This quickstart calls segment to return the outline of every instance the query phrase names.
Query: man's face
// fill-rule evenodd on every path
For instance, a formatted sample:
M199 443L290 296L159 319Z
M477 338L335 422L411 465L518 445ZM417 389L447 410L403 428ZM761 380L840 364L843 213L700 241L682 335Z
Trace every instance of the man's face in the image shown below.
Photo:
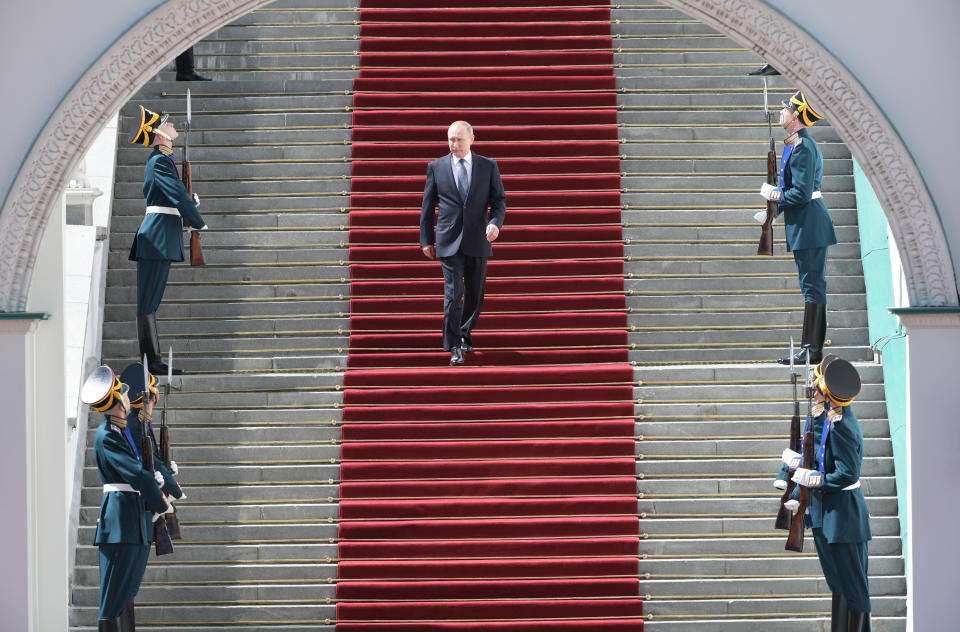
M177 138L178 134L174 124L169 120L161 125L158 130L169 137L170 141L173 142Z
M780 112L780 117L779 122L780 126L786 129L794 118L794 112L789 108L783 107Z
M469 132L465 126L457 124L451 126L448 130L448 142L451 153L458 158L463 158L467 156L473 141L473 135Z

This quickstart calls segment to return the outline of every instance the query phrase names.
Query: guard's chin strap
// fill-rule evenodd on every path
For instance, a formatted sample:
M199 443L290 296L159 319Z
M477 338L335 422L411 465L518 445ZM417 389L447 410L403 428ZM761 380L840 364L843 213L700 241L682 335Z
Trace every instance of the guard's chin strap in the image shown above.
M167 140L172 142L172 138L168 135L158 129L154 129L153 132L156 136L159 136L164 138Z

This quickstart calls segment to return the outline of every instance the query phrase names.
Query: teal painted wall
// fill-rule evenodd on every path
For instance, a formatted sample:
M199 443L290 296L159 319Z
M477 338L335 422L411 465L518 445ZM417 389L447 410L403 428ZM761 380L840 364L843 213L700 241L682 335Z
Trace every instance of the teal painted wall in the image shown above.
M895 246L889 239L888 224L880 204L870 184L859 165L854 160L854 175L861 248L861 257L866 288L870 345L882 355L882 359L887 413L896 472L896 480L901 536L904 544L903 549L906 559L908 473L907 464L907 426L906 338L896 316L888 310L896 306L890 253L890 248Z

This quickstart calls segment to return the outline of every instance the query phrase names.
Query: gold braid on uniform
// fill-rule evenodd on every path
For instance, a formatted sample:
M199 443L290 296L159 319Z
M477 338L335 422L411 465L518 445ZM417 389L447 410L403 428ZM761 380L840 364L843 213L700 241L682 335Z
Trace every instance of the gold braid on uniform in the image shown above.
M170 147L163 145L157 145L158 150L162 153L167 156L171 156L173 153L173 149Z
M121 429L125 429L127 425L127 419L122 417L112 416L112 414L109 418L110 423L115 426Z
M796 132L785 138L783 142L787 146L789 146L797 144L799 140L799 134L800 133Z

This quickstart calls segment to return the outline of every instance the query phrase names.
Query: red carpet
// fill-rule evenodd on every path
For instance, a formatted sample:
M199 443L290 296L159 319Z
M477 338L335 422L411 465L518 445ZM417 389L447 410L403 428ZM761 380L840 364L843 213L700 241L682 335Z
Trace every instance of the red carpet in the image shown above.
M349 242L351 289L350 350L344 388L337 629L342 632L460 631L549 632L637 631L643 628L638 569L639 541L634 453L633 368L628 364L616 99L609 9L580 1L488 0L362 0L361 5L360 73L354 84L353 163ZM507 219L489 264L484 311L465 367L450 368L441 344L442 280L439 264L425 260L418 245L419 210L427 162L448 153L445 128L459 118L476 126L475 152L498 160L507 193Z

